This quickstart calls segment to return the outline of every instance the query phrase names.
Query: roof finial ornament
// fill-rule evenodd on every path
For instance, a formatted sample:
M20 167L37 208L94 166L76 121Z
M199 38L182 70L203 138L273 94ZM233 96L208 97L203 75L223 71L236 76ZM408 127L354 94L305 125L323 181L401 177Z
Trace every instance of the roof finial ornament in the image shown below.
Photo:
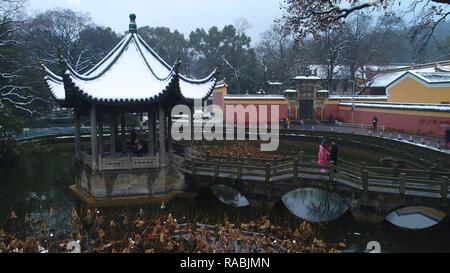
M134 14L130 14L129 17L130 18L129 31L131 33L135 33L137 32L136 15Z
M174 66L174 70L176 73L177 75L179 71L179 69L180 68L182 61L181 63L181 58L178 56L175 62Z

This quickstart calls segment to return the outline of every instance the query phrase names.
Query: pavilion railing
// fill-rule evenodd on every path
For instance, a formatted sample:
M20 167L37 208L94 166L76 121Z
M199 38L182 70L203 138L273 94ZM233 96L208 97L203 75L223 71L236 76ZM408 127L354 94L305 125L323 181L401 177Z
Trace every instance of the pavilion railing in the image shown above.
M139 157L128 155L123 156L99 157L99 163L98 169L101 171L126 170L149 169L159 168L160 166L159 154L158 153L154 156L145 156ZM80 151L80 161L84 164L92 168L93 167L91 155L84 151Z

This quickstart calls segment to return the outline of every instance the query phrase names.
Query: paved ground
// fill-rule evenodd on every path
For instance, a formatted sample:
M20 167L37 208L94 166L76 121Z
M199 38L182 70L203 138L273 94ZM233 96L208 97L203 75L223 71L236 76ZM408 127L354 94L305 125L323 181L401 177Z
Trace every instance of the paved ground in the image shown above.
M427 137L405 133L403 133L392 131L388 131L378 130L374 131L369 129L363 128L342 127L337 125L310 124L308 125L291 125L290 128L295 129L308 130L315 131L334 132L356 134L361 135L371 135L377 137L390 138L394 140L405 142L432 149L441 151L450 154L450 145L447 150L445 148L443 136L442 138L431 137Z

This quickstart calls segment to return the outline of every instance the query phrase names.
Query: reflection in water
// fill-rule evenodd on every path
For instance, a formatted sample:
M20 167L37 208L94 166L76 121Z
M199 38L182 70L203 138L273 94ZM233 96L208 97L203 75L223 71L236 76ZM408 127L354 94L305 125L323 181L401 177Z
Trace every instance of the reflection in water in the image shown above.
M283 204L289 209L289 211L301 219L311 222L328 222L336 219L348 211L348 207L341 198L333 194L320 189L312 188L306 188L302 189L298 189L287 194L282 197Z
M394 225L402 228L419 230L429 228L438 224L444 219L446 215L442 212L431 208L423 207L407 207L395 211L389 214L386 218L387 221Z
M240 207L245 207L250 205L250 204L246 197L239 192L232 188L224 185L212 185L211 188L212 193L223 203L230 206L239 208Z
M0 165L0 219L4 219L10 212L13 208L19 215L25 212L32 213L41 213L53 208L59 212L70 212L70 210L78 205L78 201L70 193L69 186L73 184L75 180L73 158L74 158L72 146L69 145L60 149L55 149L49 152L22 159L10 166Z

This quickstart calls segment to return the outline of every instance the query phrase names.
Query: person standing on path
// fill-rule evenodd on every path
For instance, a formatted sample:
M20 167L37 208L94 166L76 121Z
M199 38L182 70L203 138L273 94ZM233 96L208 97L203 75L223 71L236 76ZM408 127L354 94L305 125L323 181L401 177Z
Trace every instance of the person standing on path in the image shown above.
M372 120L373 130L377 130L378 124L378 119L375 115L374 118Z
M450 129L448 126L445 131L445 140L444 138L445 145L445 149L449 149L448 148L450 145Z
M330 154L330 160L333 161L335 166L337 166L338 158L339 147L338 146L335 140L332 140L332 142Z
M318 160L318 164L321 165L326 165L328 162L329 153L326 146L327 143L325 139L324 139L321 144L319 148Z

